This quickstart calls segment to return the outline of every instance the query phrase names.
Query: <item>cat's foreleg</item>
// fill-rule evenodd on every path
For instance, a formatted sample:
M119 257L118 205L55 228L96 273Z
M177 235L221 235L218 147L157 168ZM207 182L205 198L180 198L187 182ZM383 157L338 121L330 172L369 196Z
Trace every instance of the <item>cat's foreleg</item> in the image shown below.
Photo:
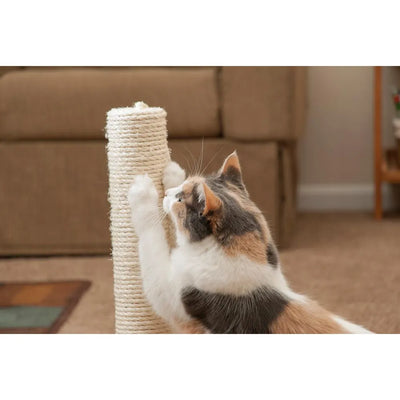
M176 295L171 277L171 270L170 251L162 223L158 205L158 194L153 182L149 176L145 175L141 175L136 177L129 191L128 198L131 208L132 222L136 233L139 239L139 257L143 282L143 288L146 296L153 308L158 314L169 322L174 318L176 303L175 299Z

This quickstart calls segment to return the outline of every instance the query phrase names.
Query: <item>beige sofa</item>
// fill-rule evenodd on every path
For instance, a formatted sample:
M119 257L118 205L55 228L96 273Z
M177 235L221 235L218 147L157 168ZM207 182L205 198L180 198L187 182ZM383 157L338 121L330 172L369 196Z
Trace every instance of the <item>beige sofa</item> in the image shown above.
M0 255L101 254L110 252L110 243L107 192L107 171L104 132L106 110L113 107L130 105L133 101L142 100L149 104L164 107L168 113L168 126L172 157L188 169L195 168L204 139L204 159L202 165L208 171L217 169L228 152L237 149L243 167L245 182L253 199L264 212L280 246L288 243L295 218L296 159L295 154L296 141L304 129L306 69L289 67L241 67L179 68L168 67L164 68L0 68Z

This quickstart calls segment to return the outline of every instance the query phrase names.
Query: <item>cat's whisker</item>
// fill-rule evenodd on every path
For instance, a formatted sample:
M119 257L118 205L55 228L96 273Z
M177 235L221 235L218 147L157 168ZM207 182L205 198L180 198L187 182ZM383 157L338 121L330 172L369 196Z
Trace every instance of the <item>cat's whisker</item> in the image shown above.
M190 172L191 166L191 165L190 161L183 151L182 151L181 155L185 158L186 164L186 168L185 168L189 175ZM184 149L187 155L188 153L189 155L189 151L185 145L184 144Z
M162 208L161 210L160 217L158 221L160 223L161 223L165 220L168 215L167 211L166 213Z
M199 170L200 154L200 152L198 156L199 157L197 157L195 165L195 169L194 174L197 175L198 175Z
M221 152L222 148L222 145L208 162L206 165L200 173L200 175L203 175L206 170L210 164L214 161L217 156Z
M201 153L199 169L198 168L197 174L200 174L201 168L202 170L204 155L204 135L202 138Z
M195 173L194 169L196 164L196 162L195 158L192 153L188 148L186 145L184 147L185 149L189 154L192 160L193 165L189 165L189 175L193 175L194 171Z
M162 208L160 208L157 213L158 214L153 215L153 217L151 221L149 221L153 224L157 224L162 223L165 218L167 214Z
M146 223L150 225L156 225L162 223L167 215L168 215L161 206L156 209L158 210L146 216Z
M186 171L190 174L190 163L188 159L185 155L185 154L182 153L182 155L184 158L186 162L186 166L187 165Z

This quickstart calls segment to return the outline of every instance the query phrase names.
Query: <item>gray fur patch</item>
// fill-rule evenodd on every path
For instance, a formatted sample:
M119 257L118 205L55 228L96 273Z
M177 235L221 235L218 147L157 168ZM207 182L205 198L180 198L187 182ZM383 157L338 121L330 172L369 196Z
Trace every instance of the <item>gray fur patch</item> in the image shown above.
M246 295L240 296L212 293L201 290L194 287L187 287L182 292L181 298L187 313L192 317L200 322L212 333L234 333L238 334L253 333L270 333L270 326L283 311L288 303L288 299L276 291L267 287L263 286Z
M257 231L262 235L263 235L262 229L255 216L250 212L242 208L238 202L231 196L229 194L220 178L210 177L206 181L212 191L222 200L223 204L222 215L220 216L216 232L217 239L224 245L229 244L232 239L232 236L245 234L245 233Z
M279 263L279 258L277 249L275 245L271 242L269 242L267 246L267 250L266 254L267 256L267 260L269 264L275 267L277 267Z
M230 185L233 183L238 191L237 193L247 199L247 192L241 180L240 172L234 168L228 168L228 172L219 175L215 174L206 178L206 182L209 187L219 198L223 204L222 209L217 211L217 215L210 214L206 216L201 215L204 208L204 200L200 200L198 190L198 185L194 186L192 194L192 204L186 204L187 215L184 222L184 226L189 232L191 241L200 241L213 233L209 218L212 217L215 223L214 233L217 240L221 245L229 245L235 237L251 232L257 231L264 241L264 233L255 215L242 207L232 195L230 195L230 190L227 186L228 180Z
M240 171L232 166L230 166L225 173L221 174L221 178L231 182L232 183L242 190L246 190L242 180L242 176Z
M196 190L194 188L192 195L192 205L186 205L186 218L184 222L184 227L189 231L190 235L190 239L195 242L196 241L200 241L211 234L212 232L210 224L207 218L201 214L204 209L204 200L200 200Z

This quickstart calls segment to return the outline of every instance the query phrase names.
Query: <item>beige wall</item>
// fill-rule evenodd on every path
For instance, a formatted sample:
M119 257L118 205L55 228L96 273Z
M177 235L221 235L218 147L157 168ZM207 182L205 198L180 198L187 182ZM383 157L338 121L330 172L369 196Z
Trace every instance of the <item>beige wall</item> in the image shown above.
M374 100L373 95L374 67L310 67L308 79L308 113L306 133L299 143L299 196L300 208L311 209L325 209L334 208L343 209L349 208L357 209L357 203L361 209L373 208L373 120ZM386 69L384 73L384 88L383 92L384 104L384 144L394 145L391 123L394 108L391 103L389 87L398 77L398 70ZM325 201L329 195L335 201Z
M363 183L372 181L373 173L372 147L373 129L373 67L310 67L308 79L309 84L308 99L308 116L306 134L301 140L299 145L300 183L312 184L323 183Z

